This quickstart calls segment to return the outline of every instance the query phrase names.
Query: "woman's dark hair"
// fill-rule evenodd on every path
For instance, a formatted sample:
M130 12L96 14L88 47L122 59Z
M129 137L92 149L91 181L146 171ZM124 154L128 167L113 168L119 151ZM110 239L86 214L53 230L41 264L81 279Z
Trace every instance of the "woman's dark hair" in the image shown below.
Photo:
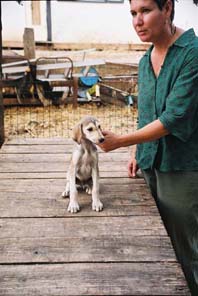
M164 6L167 1L168 0L153 0L157 5L158 6L160 10L162 10ZM172 10L170 18L171 18L171 22L173 21L175 12L175 0L171 0L172 2ZM131 0L128 1L131 3ZM194 0L194 1L198 1L198 0Z
M162 10L164 6L167 1L168 0L153 0L158 6L160 10ZM175 0L170 0L172 1L172 10L170 18L171 18L171 22L173 21L175 13ZM193 0L193 3L196 5L198 5L198 0ZM128 1L131 2L131 0ZM179 0L176 0L177 1Z
M162 10L164 6L167 1L168 0L154 0L158 6L160 10ZM175 0L171 0L172 2L172 10L170 18L171 18L171 21L173 21L175 13Z

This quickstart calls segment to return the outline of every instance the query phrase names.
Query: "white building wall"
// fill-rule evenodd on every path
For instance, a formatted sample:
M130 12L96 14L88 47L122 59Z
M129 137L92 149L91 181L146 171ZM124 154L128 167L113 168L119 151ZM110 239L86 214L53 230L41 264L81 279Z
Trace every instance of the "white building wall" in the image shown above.
M25 11L24 6L19 5L16 1L3 1L1 2L2 10L2 39L5 40L22 41L24 28L26 25Z
M58 6L54 0L52 6L53 15L52 19L53 29L52 27L53 39L57 42L69 42L73 43L77 42L86 43L131 43L134 36L132 36L131 27L131 17L129 11L129 2L127 1L119 4L99 3L60 2Z
M132 27L132 20L129 11L129 4L128 0L125 0L124 3L117 4L72 2L68 1L58 1L55 0L51 1L52 23L52 42L75 43L121 43L125 44L138 43L140 42ZM24 27L34 27L35 41L47 41L46 7L46 1L40 1L41 5L41 26L32 26L31 7L31 1L23 1L21 6L15 1L2 1L2 24L3 28L2 35L4 41L22 41L23 37ZM176 4L175 24L186 29L193 27L198 35L198 6L193 4L192 0L179 0Z
M179 2L176 2L175 22L175 24L185 29L194 28L197 36L198 34L198 6L194 5L192 0L179 0Z
M31 5L31 1L24 1L25 15L26 21L26 27L31 28L31 27L34 28L35 40L38 41L46 41L47 39L47 30L46 13L46 1L40 1L41 19L41 24L39 25L32 25L32 16Z
M2 1L1 6L2 4L2 39L6 41L19 41L23 42L23 38L24 28L26 27L30 28L34 28L35 40L38 41L47 41L47 34L46 11L46 1L40 1L41 9L41 25L33 26L32 22L31 1L24 1L20 4L15 1Z

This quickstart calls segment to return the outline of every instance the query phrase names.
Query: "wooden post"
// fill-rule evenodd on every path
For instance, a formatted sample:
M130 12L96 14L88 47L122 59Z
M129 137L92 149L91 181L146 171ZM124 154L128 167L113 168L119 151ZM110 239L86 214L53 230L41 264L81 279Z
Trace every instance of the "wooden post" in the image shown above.
M0 147L3 144L4 140L4 110L3 103L2 86L2 30L1 13L1 1L0 3Z
M34 59L35 57L35 47L34 34L34 30L31 28L25 28L23 37L24 51L24 56L28 59Z

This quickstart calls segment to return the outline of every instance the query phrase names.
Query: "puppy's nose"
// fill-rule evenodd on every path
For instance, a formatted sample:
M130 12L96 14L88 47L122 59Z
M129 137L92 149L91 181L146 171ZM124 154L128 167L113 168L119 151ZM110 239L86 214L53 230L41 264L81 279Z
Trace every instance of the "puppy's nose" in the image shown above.
M104 142L104 138L100 138L99 140L99 144L100 143Z

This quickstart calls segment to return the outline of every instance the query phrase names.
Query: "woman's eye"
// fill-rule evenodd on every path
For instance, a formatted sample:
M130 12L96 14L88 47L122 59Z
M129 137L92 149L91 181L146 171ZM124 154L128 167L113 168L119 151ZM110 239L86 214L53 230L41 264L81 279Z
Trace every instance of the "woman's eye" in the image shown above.
M142 13L149 13L150 11L150 10L145 8L145 9L142 10Z
M136 12L135 11L131 11L132 18L133 17L137 16L136 15Z

